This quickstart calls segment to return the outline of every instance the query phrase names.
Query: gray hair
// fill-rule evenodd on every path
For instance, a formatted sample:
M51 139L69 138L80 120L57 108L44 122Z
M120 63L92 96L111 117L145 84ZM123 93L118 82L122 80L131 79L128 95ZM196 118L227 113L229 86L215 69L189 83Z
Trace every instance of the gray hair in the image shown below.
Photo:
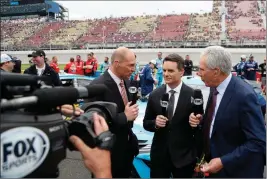
M208 68L211 69L218 68L224 73L228 75L231 73L232 67L232 63L231 58L232 60L231 54L224 48L220 46L212 46L205 48L201 55L201 57L205 56L207 61L206 62Z

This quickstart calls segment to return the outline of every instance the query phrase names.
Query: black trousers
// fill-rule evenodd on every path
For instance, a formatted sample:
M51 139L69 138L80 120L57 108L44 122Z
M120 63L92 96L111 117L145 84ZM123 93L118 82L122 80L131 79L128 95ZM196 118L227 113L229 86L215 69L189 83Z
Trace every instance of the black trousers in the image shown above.
M150 178L171 178L169 177L176 178L192 178L194 171L195 166L195 162L192 163L188 165L186 165L180 168L176 168L173 164L171 160L169 152L166 153L169 153L165 156L167 157L160 157L161 159L161 161L157 161L157 160L152 162L151 165Z

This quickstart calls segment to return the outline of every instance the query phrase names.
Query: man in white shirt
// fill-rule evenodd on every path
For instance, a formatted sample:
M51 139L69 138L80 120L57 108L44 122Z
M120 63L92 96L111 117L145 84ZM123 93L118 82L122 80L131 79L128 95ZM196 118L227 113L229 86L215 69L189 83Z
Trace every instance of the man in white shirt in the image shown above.
M150 178L168 178L172 176L174 178L190 178L193 176L194 168L196 161L196 150L193 136L194 132L188 123L188 118L193 109L193 106L191 102L191 97L193 96L194 90L182 82L181 78L184 72L184 59L177 54L171 54L164 58L163 67L163 76L166 84L159 87L150 94L143 122L143 125L145 129L151 132L155 132L151 148L151 152L150 156L151 160L151 169ZM167 93L169 94L169 100L166 114L163 114L161 103L161 97Z

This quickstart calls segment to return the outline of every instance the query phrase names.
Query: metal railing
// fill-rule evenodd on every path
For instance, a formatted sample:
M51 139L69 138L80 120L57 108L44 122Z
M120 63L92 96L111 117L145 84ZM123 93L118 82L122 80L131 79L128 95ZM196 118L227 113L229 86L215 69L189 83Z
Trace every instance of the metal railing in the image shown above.
M123 46L130 48L178 48L182 47L187 48L202 48L214 45L219 45L227 47L240 48L244 48L248 47L253 48L265 48L266 46L266 42L264 41L224 41L216 40L214 41L186 41L188 42L180 41L168 41L160 42L162 41L150 42L139 42L135 43L131 42L123 43L93 43L79 44L63 45L59 45L47 44L39 46L18 46L6 43L1 43L1 51L24 51L28 50L30 51L34 49L39 48L45 50L60 50L83 49L114 49Z

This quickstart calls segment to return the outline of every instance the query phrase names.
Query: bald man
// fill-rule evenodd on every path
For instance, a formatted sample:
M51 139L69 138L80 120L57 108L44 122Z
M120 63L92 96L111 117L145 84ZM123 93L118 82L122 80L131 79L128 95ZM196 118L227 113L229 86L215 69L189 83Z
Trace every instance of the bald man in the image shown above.
M111 57L111 64L108 70L102 75L98 78L92 81L90 85L97 84L105 84L109 89L109 91L103 95L88 100L91 102L94 101L104 101L116 103L118 108L118 113L117 118L113 119L112 124L110 127L110 131L116 135L116 141L114 145L113 149L111 153L112 177L115 178L129 178L131 173L133 158L137 155L139 151L137 138L132 131L132 125L133 121L137 118L138 112L138 105L131 105L131 101L130 96L128 92L129 84L129 79L131 75L135 70L136 61L135 54L129 49L124 47L120 47L114 51Z

